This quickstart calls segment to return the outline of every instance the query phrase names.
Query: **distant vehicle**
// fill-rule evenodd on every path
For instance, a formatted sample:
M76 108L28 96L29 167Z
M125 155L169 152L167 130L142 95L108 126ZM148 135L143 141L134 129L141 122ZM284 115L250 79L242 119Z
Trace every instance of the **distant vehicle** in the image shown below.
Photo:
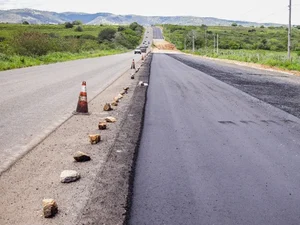
M146 53L147 49L147 47L145 46L141 47L140 49L142 53Z
M134 51L134 54L141 54L142 52L140 48L136 48Z

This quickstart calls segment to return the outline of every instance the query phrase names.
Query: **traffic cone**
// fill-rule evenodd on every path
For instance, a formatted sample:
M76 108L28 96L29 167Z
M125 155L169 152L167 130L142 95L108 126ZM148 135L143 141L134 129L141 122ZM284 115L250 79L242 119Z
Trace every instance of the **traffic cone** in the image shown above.
M76 111L75 111L72 113L76 115L78 114L89 115L88 110L87 94L86 89L86 83L84 80L82 83L82 86L78 101L77 107Z
M135 69L135 62L133 58L131 65L131 69Z
M142 54L142 58L140 59L144 60L144 54Z

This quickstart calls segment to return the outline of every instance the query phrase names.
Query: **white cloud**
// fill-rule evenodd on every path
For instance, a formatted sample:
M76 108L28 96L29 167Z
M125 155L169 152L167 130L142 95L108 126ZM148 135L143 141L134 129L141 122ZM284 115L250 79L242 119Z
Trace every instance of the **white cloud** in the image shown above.
M69 11L95 13L96 12L109 12L117 14L131 14L144 15L167 16L180 16L187 15L203 17L214 17L235 20L243 20L257 22L267 22L288 23L288 0L254 0L250 1L234 0L204 0L186 0L182 1L168 0L129 0L125 1L115 0L102 1L90 0L81 1L67 0L62 1L58 0L47 1L45 0L0 0L0 9L25 8L32 8L51 11L62 12ZM300 15L296 13L300 8L300 0L293 0L293 24L300 24Z

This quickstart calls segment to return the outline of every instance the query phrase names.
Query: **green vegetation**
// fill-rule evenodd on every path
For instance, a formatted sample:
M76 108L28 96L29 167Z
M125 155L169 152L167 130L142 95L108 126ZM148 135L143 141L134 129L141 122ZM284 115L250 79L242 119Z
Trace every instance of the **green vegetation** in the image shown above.
M256 63L293 70L300 70L300 31L297 25L292 31L292 61L289 61L287 57L287 27L244 27L233 25L228 27L218 26L209 27L204 25L200 26L188 26L164 25L164 34L167 40L176 45L177 49L184 50L186 45L186 51L191 53L192 45L192 37L195 36L195 54L217 58L231 59L240 61ZM216 34L219 38L219 48L218 55L214 47Z
M4 70L23 67L64 61L91 57L95 57L125 52L136 47L141 41L144 29L141 25L134 23L128 26L112 26L104 25L98 26L84 25L78 20L73 22L60 25L43 25L17 24L0 24L0 70Z
M196 51L195 54L209 57L216 58L235 60L244 62L248 62L266 65L273 67L276 67L284 69L300 71L300 56L296 53L292 53L293 60L291 61L287 60L287 52L278 52L266 50L219 50L218 55L213 49L208 49L205 51ZM192 54L191 50L184 51Z

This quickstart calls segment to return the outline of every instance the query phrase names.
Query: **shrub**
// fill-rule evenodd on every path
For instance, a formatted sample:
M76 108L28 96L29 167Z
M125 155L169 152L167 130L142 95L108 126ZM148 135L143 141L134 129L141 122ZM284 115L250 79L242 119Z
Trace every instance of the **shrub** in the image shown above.
M77 26L75 30L75 31L79 32L83 32L83 30L82 26Z
M79 20L76 20L71 23L74 25L81 25L83 23Z
M231 26L236 27L238 26L237 23L232 23Z
M94 40L98 39L94 36L89 34L84 34L80 36L80 39Z
M22 24L25 25L29 25L29 22L27 21L23 21Z
M70 29L68 28L73 28L74 25L72 23L68 22L65 23L65 28Z
M121 31L124 31L126 28L123 26L119 26L118 29L119 33Z
M99 42L101 43L106 40L108 41L112 41L115 36L116 30L112 28L109 27L104 29L99 33L98 38Z
M47 54L49 50L49 37L47 34L43 34L38 32L24 32L15 36L12 41L13 41L13 45L16 53L22 55L32 56L36 55L39 56Z
M47 35L51 38L59 38L59 35L55 33L50 33Z

